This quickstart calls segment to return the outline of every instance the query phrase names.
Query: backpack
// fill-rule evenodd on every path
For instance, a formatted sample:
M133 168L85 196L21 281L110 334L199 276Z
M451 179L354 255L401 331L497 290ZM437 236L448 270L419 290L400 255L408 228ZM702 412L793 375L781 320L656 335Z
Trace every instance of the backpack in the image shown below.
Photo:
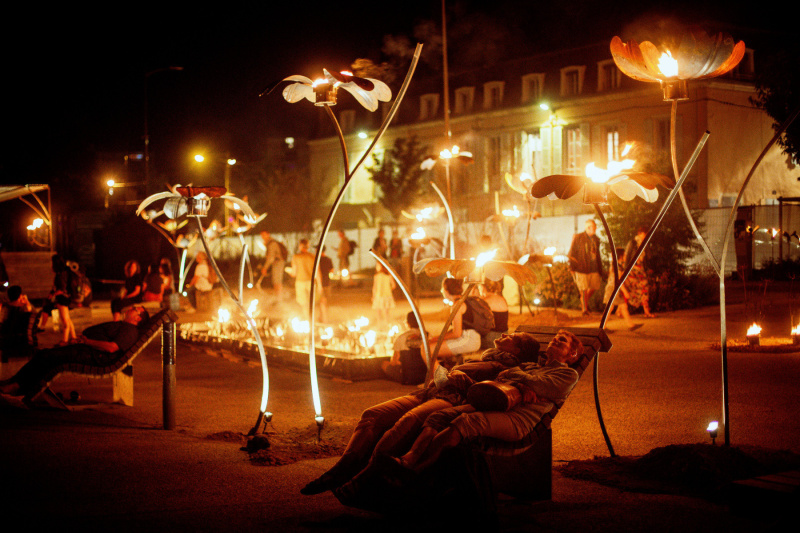
M91 285L87 277L78 269L67 268L68 278L67 289L70 300L76 305L88 304L91 300L91 294L92 292Z
M462 327L465 329L475 329L482 337L495 327L494 316L488 304L483 299L472 296L466 298L465 302L472 315L472 322L463 322Z
M357 242L353 240L349 240L350 248L348 255L349 256L354 254L355 250L358 246Z
M288 256L289 256L287 247L281 242L279 241L275 241L277 244L279 248L280 254L281 257L284 262L288 260Z

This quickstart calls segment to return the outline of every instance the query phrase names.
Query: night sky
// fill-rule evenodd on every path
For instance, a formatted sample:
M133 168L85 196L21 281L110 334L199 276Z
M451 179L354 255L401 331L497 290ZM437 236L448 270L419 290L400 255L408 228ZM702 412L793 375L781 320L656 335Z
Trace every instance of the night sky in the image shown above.
M276 95L258 99L258 93L270 82L297 73L315 77L322 67L345 69L357 56L379 60L384 35L406 34L413 39L414 28L422 20L440 21L440 1L403 0L395 3L348 1L326 3L300 2L224 3L205 7L142 3L94 8L9 8L3 40L4 57L5 131L0 167L2 183L76 183L86 179L96 152L131 152L143 150L144 74L156 69L181 65L182 72L161 72L148 78L149 127L153 165L180 173L178 161L198 145L221 151L231 150L252 156L260 139L274 132L292 135L291 107ZM539 2L455 0L448 2L448 29L453 32L452 42L477 41L477 36L502 37L506 53L530 54L589 41L611 39L656 2L595 2L591 1L559 2L543 7ZM694 8L697 21L712 17L735 24L727 31L734 34L743 17L748 25L768 26L773 32L787 26L791 17L779 12L731 13L731 4L715 0ZM452 64L469 57L467 45L450 49ZM692 2L670 2L673 8Z

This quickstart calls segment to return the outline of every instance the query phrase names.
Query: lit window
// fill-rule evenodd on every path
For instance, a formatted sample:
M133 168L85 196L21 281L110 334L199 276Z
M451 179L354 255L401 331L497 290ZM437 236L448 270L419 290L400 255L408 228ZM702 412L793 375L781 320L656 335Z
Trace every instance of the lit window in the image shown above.
M583 173L582 156L582 137L580 127L564 127L564 153L565 171L568 173Z
M612 126L604 128L606 148L605 153L606 159L606 163L610 161L620 161L620 135L617 126Z

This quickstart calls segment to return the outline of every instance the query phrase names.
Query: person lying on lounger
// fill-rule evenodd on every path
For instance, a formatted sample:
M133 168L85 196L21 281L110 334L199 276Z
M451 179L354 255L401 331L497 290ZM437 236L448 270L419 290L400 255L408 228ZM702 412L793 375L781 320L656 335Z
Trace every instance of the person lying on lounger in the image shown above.
M389 462L386 457L374 459L369 466L351 481L335 489L333 494L345 505L358 508L378 510L384 506L384 502L375 507L376 495L383 494L382 486L388 473L390 477L400 469L410 472L421 472L435 463L443 452L458 445L462 440L487 437L514 442L523 438L534 428L544 414L551 410L555 402L564 400L580 378L576 370L569 367L584 350L579 339L569 332L561 329L548 345L542 362L522 362L519 366L501 371L495 378L495 382L512 386L519 395L519 404L507 403L508 410L481 411L468 402L437 410L427 416L421 431L408 452ZM471 385L466 396L470 402L477 403L477 395L472 394L477 388L486 386L485 382ZM502 349L511 341L507 335L495 341L497 348ZM396 485L408 476L402 473L390 483Z
M465 400L469 386L476 382L493 379L502 371L536 359L540 348L538 341L528 333L504 334L495 341L495 347L484 352L480 361L472 361L454 367L447 376L447 380L438 387L432 382L427 388L379 404L364 411L342 456L334 466L318 478L308 483L300 492L306 495L312 495L336 488L348 482L366 467L371 457L404 453L413 442L427 417L432 412L462 404Z
M49 375L54 369L66 364L78 364L102 367L111 365L123 354L136 343L140 335L139 326L149 321L149 313L142 307L131 307L126 310L123 321L104 322L87 328L79 338L77 343L38 351L14 376L0 384L0 394L32 398L42 390Z

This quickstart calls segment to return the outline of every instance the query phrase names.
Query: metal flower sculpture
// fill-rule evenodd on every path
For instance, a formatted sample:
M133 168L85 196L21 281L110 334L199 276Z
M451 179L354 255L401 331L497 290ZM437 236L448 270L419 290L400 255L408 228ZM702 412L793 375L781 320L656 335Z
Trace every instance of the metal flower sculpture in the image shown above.
M452 149L443 149L438 156L429 155L424 159L420 165L420 168L424 170L430 170L435 166L438 160L445 160L446 164L451 160L457 161L466 164L474 163L474 158L472 153L468 151L463 151L457 146L453 146Z
M640 81L661 83L666 100L687 99L687 80L697 80L719 76L732 70L744 57L745 47L743 40L736 43L732 37L721 32L712 37L700 28L693 28L672 43L663 43L660 47L649 41L645 41L640 44L633 40L626 42L616 36L612 39L610 47L613 58L620 70L631 78Z
M532 184L530 192L534 198L567 199L572 197L585 187L584 199L586 203L606 204L608 189L627 202L638 196L648 202L655 202L658 198L657 185L670 189L674 186L674 182L666 176L658 174L630 170L634 163L631 159L620 162L611 161L606 170L598 168L591 162L586 168L586 176L564 175L559 174L546 176Z
M269 93L279 84L289 82L282 92L284 99L291 104L305 99L319 106L328 105L335 105L337 100L337 92L340 87L351 93L360 104L370 111L377 110L379 101L387 102L391 100L391 91L385 83L376 79L358 77L347 71L332 73L323 68L323 77L313 81L304 75L293 75L283 79L267 89L264 93Z
M241 300L243 293L243 269L248 256L246 245L243 251L240 273L239 290L238 297L232 292L213 257L204 234L204 229L200 219L208 214L212 198L219 198L232 203L241 209L244 219L250 223L254 223L259 219L245 201L230 195L226 195L225 187L206 187L176 186L173 191L158 193L150 196L141 202L136 211L138 217L148 206L162 199L166 200L163 211L171 220L185 215L196 219L198 229L198 234L205 250L210 264L214 270L223 288L231 298L246 320L255 338L261 360L263 381L261 402L257 421L250 433L254 434L258 431L262 423L271 419L272 414L267 411L269 380L265 350L257 325L253 319L252 314L245 309Z
M370 145L352 169L350 166L345 138L331 107L336 104L337 91L340 86L349 92L368 110L376 111L379 101L389 102L392 95L385 83L369 78L360 78L348 73L332 74L324 69L324 78L315 82L304 76L290 76L266 90L261 95L269 93L280 83L291 82L283 91L283 98L292 103L306 99L324 108L335 127L339 138L343 161L344 173L344 182L336 197L320 234L311 278L316 278L320 263L322 249L331 226L333 218L355 173L372 151L394 117L410 83L421 54L422 45L418 44L413 55L409 70L394 101ZM309 367L313 401L315 412L315 420L320 432L324 424L316 370L316 341L314 333L309 333ZM310 332L315 332L316 308L315 304L317 284L312 284L309 298Z

